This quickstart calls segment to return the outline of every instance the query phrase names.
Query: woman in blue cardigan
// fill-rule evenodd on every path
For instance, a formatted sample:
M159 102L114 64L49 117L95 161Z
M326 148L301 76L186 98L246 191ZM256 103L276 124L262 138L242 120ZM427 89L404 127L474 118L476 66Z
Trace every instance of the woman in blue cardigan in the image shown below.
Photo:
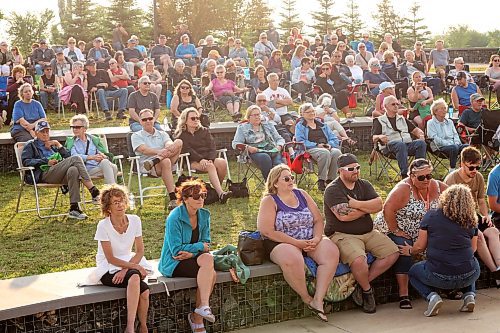
M196 304L196 308L193 313L188 313L188 319L193 332L204 328L203 319L214 322L215 318L209 305L209 300L216 278L213 256L209 253L210 245L210 212L203 207L207 192L205 185L201 180L190 180L182 183L177 190L178 206L170 213L166 221L165 235L164 242L158 267L160 272L167 277L187 277L196 278L198 286Z
M310 103L306 103L300 106L299 110L302 117L296 124L295 135L297 142L303 142L307 150L318 165L318 190L324 191L327 184L337 177L337 159L341 154L340 143L337 137L327 125L315 118L315 111L314 106Z

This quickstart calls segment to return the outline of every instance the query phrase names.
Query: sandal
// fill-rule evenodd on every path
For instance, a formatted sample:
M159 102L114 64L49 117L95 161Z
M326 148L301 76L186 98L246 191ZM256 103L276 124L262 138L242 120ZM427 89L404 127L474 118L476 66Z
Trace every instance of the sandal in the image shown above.
M230 274L233 281L233 282L237 283L241 281L240 280L237 275L235 268L230 268L229 271Z
M411 302L409 298L409 296L400 296L399 307L401 309L411 309L413 308Z
M324 322L328 322L328 318L327 318L325 313L322 311L313 307L312 305L308 304L307 303L307 307L313 314L313 315L319 319Z
M205 327L203 323L199 324L193 322L191 318L192 313L189 313L187 317L192 331L194 333L206 333ZM200 329L203 329L201 332Z
M214 321L215 323L215 317L212 312L210 307L208 306L202 306L200 307L195 309L194 312L202 317L206 320L213 323Z

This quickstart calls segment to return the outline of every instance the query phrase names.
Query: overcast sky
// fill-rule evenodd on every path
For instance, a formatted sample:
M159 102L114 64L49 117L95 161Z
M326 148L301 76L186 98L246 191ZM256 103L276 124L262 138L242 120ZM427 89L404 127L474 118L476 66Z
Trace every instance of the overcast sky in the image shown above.
M467 2L454 0L420 0L421 8L421 16L426 18L425 22L433 34L443 33L448 27L460 24L466 24L474 29L483 32L500 29L499 8L499 4L498 0L476 0ZM19 1L1 0L2 4L0 7L5 12L15 11L20 12L25 12L29 10L33 12L39 12L46 8L53 9L57 14L57 0L23 0ZM306 25L312 23L310 12L318 9L319 6L316 0L296 0L297 7L297 11ZM361 17L367 22L373 22L371 15L376 9L378 0L356 0L360 7ZM407 12L414 0L393 0L394 6L397 12L403 15ZM333 10L335 15L345 13L347 1L337 0ZM281 0L268 0L271 7L279 11L281 4ZM5 29L6 24L0 23L0 38L4 40L7 36ZM145 8L153 1L151 0L138 0L139 5ZM464 8L466 2L474 7L470 10ZM106 0L93 1L102 4L108 4ZM274 20L278 23L280 19L279 15L275 15ZM312 33L312 31L306 28L306 32Z

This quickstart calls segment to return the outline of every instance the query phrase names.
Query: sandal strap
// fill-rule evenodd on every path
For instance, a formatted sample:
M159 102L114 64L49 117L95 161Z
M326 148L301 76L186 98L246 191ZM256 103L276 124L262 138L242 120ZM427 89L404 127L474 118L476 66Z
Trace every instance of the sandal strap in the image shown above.
M203 323L199 324L193 322L191 318L191 312L189 315L189 323L193 332L197 329L205 328L204 324Z

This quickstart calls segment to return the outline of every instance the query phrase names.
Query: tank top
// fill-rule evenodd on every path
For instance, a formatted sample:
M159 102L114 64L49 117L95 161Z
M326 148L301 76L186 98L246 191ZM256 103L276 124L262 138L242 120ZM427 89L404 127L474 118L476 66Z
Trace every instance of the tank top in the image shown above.
M190 102L186 102L181 98L179 98L179 102L178 111L181 112L186 109L190 107L192 107L196 109L196 98L193 96L191 96L191 100Z
M308 207L307 202L301 191L297 189L293 189L293 192L299 203L297 207L291 207L287 205L280 199L278 195L274 194L271 195L275 202L277 207L275 225L275 230L280 231L295 239L304 240L308 240L313 238L313 216Z

